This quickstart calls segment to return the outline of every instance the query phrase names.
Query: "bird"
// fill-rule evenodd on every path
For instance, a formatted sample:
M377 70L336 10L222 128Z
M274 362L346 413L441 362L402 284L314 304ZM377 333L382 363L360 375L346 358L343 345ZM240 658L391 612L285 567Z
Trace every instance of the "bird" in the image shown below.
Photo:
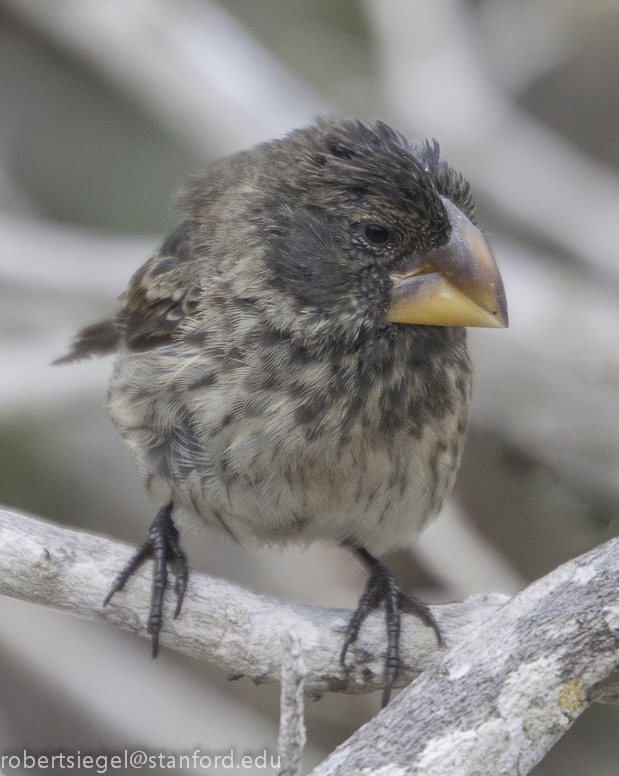
M179 224L157 251L131 278L114 317L81 330L61 363L116 353L107 402L112 422L137 465L149 494L159 508L146 539L111 584L106 605L147 558L154 559L152 597L148 626L154 657L157 653L169 567L175 575L176 617L180 614L188 577L187 559L179 543L178 518L208 523L244 546L331 541L354 552L369 571L368 581L344 635L340 659L342 666L369 612L384 605L387 644L382 705L387 705L398 673L401 612L413 612L442 639L429 607L401 591L379 556L409 544L438 512L453 486L467 431L472 369L466 346L466 326L503 328L509 325L505 289L496 262L476 223L470 184L441 155L437 140L414 143L382 121L319 118L313 124L220 160L189 180L178 196Z

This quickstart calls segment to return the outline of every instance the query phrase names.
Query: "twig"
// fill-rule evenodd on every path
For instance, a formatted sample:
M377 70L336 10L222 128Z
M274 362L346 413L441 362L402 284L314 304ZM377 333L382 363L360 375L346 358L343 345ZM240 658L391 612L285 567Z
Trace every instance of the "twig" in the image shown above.
M282 765L278 776L298 776L302 754L306 741L306 732L304 720L304 683L307 672L304 662L300 642L297 634L292 631L284 631L281 638L282 644L282 668L280 714L280 726L278 740L278 752Z

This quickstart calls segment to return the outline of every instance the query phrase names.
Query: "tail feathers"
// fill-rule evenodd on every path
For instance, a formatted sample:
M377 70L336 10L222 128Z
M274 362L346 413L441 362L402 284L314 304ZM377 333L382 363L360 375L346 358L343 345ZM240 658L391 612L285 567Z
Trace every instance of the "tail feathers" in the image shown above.
M66 364L94 356L105 356L117 350L120 344L120 335L113 318L85 328L79 332L72 344L71 352L66 355L55 360L52 365Z

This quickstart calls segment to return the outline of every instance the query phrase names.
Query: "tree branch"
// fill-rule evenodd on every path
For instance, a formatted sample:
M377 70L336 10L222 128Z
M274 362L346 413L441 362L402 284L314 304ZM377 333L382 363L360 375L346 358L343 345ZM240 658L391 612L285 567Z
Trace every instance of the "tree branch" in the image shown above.
M352 611L286 603L192 570L181 616L173 621L173 591L166 596L167 611L160 643L183 653L216 664L235 678L248 676L257 683L281 681L281 635L290 630L298 636L308 674L304 681L307 694L316 696L326 691L359 693L382 689L385 642L384 612L373 612L364 624L358 640L349 650L346 671L338 664L342 638ZM55 525L0 507L0 594L58 609L89 619L102 621L149 639L146 629L151 593L151 562L146 563L107 606L101 605L118 570L124 566L133 549L105 538ZM460 641L509 599L504 595L471 598L465 603L431 607L448 647ZM404 615L402 633L402 668L396 686L403 687L434 661L439 653L433 632L412 615Z
M619 539L615 539L564 565L523 590L485 622L481 628L439 658L410 687L314 770L310 776L344 776L362 773L366 776L404 776L423 775L494 776L528 773L592 701L616 702L619 694L619 608L617 584L619 577Z
M619 539L615 539L568 563L510 599L499 595L473 598L464 603L432 607L449 651L438 651L432 632L412 616L404 616L402 639L403 666L397 686L406 685L422 671L423 675L313 772L313 776L357 774L489 774L527 774L592 701L619 702L619 608L617 586L619 575ZM167 617L160 641L175 650L214 662L235 677L247 675L257 682L279 682L281 675L283 633L295 633L306 670L305 690L314 695L327 691L358 693L381 688L385 622L380 611L368 617L344 671L337 660L350 611L289 604L193 571L181 616L175 621ZM64 528L0 508L0 593L109 623L145 637L150 595L149 563L105 609L101 605L110 582L132 550L107 539Z

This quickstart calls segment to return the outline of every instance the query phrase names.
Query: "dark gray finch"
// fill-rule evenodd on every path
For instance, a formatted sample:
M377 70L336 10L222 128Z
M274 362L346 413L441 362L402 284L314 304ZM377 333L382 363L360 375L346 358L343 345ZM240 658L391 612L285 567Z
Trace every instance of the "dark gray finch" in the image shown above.
M465 440L471 381L464 326L507 327L507 307L501 276L475 221L469 183L440 156L437 142L414 145L381 121L368 126L358 121L322 121L224 159L189 181L180 198L181 222L155 255L133 275L115 318L82 330L64 361L117 352L109 393L110 416L160 509L147 539L112 585L106 604L146 558L154 558L153 596L149 623L153 655L157 653L168 564L176 576L177 617L189 575L172 516L185 515L219 528L241 544L331 541L353 550L370 571L369 580L345 635L341 655L342 664L368 612L384 603L387 635L383 704L387 704L399 665L400 611L414 612L441 637L429 608L401 592L392 576L376 557L408 544L438 511L452 487Z

